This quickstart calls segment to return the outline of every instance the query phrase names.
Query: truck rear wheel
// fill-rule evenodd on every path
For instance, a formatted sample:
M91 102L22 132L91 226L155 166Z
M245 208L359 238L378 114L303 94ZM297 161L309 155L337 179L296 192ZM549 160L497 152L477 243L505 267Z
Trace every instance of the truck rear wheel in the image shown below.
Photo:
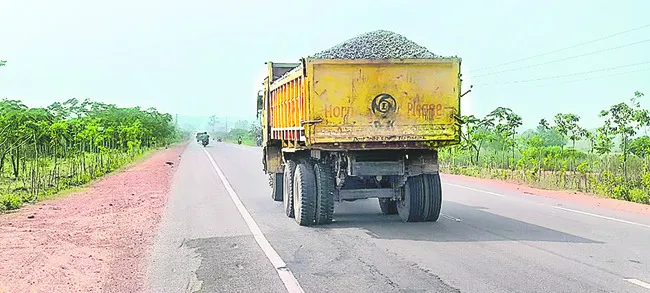
M296 222L302 226L306 226L313 225L315 221L316 209L316 185L313 167L308 163L304 162L297 165L296 170L294 175L293 190L294 195L293 199L294 205L294 213Z
M425 207L424 212L423 221L430 222L428 221L434 222L438 220L440 214L442 203L442 193L441 182L439 172L434 174L426 174L422 175L423 179L425 194Z
M274 201L282 201L283 199L283 173L272 173L270 176L272 191L271 195Z
M334 209L334 202L335 180L332 165L322 162L324 163L316 163L314 167L315 180L316 184L316 213L315 220L316 224L326 224L332 222Z
M384 198L379 198L379 203L382 213L389 215L397 214L398 212L397 207L397 203L396 201Z
M296 165L295 161L291 160L287 160L284 167L283 180L283 203L284 211L287 217L294 218L294 174L296 169Z
M438 221L442 202L442 192L439 174L435 174L425 174L409 177L402 191L402 198L398 201L397 206L398 212L401 218L406 222Z

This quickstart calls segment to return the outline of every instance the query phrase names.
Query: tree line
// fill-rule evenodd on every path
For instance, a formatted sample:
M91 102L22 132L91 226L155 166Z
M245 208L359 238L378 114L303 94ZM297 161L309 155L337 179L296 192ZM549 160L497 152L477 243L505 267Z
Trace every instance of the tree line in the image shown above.
M507 107L498 107L482 118L471 115L462 117L461 144L442 150L440 154L442 170L451 173L516 181L543 188L576 190L604 195L614 198L650 204L650 138L645 130L650 124L650 111L641 107L640 100L645 95L637 90L628 102L617 103L598 113L603 123L597 129L590 130L580 125L580 116L572 113L558 113L550 119L541 119L536 128L520 133L516 132L522 125L522 117ZM584 145L580 148L576 147L577 142Z
M0 101L0 210L17 208L24 202L33 202L42 197L73 186L79 186L125 165L151 149L168 145L181 139L186 135L177 130L170 114L158 112L154 107L144 110L138 107L124 108L111 104L91 101L87 99L82 101L73 98L63 102L56 102L44 108L30 108L18 100L4 99Z

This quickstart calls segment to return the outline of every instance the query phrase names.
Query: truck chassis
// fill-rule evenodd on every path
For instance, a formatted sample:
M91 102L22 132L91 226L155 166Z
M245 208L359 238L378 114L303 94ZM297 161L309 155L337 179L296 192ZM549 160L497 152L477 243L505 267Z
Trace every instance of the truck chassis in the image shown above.
M274 158L281 160L282 172L269 173L272 190L272 198L277 201L283 201L285 215L293 218L301 225L306 226L330 223L333 219L334 202L353 201L360 199L377 198L382 212L386 214L398 214L405 222L420 222L435 221L439 218L442 201L442 192L436 150L424 149L389 150L322 150L318 149L291 151L282 151L278 148L266 147L264 151L264 161Z

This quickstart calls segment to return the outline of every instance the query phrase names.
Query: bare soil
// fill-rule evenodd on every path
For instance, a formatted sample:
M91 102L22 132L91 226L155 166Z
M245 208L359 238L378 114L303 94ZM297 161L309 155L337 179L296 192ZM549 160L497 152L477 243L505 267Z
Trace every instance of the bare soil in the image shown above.
M145 259L168 197L173 175L185 145L156 152L147 159L122 171L111 174L82 191L60 198L48 200L22 208L15 213L0 215L0 292L146 292Z
M581 204L606 208L611 210L615 210L644 215L650 215L650 205L646 205L632 202L614 199L592 194L570 191L564 191L548 190L536 188L527 185L515 183L494 179L488 179L472 177L461 175L443 174L442 177L465 182L492 186L498 188L508 190L515 190L526 194L558 199Z

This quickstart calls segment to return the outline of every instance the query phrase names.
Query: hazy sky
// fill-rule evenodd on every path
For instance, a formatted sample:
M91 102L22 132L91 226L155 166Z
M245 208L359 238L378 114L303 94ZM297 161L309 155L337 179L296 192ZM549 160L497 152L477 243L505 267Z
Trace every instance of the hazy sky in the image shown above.
M255 117L255 95L263 77L266 61L294 61L364 32L381 29L397 32L441 55L462 56L465 85L474 84L474 91L465 97L463 112L483 115L498 106L510 107L522 116L526 127L533 127L539 119L560 112L573 112L583 117L584 126L593 127L600 125L597 113L608 106L631 97L635 90L645 91L650 100L650 27L579 47L501 67L484 70L480 69L555 50L649 24L650 1L433 1L298 1L212 1L184 0L148 1L0 0L0 58L9 61L0 71L0 97L23 100L29 106L42 106L72 97L92 99L127 106L155 107L164 112L186 114ZM630 44L641 43L617 49L524 69L520 68ZM552 80L545 78L595 71ZM480 76L510 69L518 70Z

